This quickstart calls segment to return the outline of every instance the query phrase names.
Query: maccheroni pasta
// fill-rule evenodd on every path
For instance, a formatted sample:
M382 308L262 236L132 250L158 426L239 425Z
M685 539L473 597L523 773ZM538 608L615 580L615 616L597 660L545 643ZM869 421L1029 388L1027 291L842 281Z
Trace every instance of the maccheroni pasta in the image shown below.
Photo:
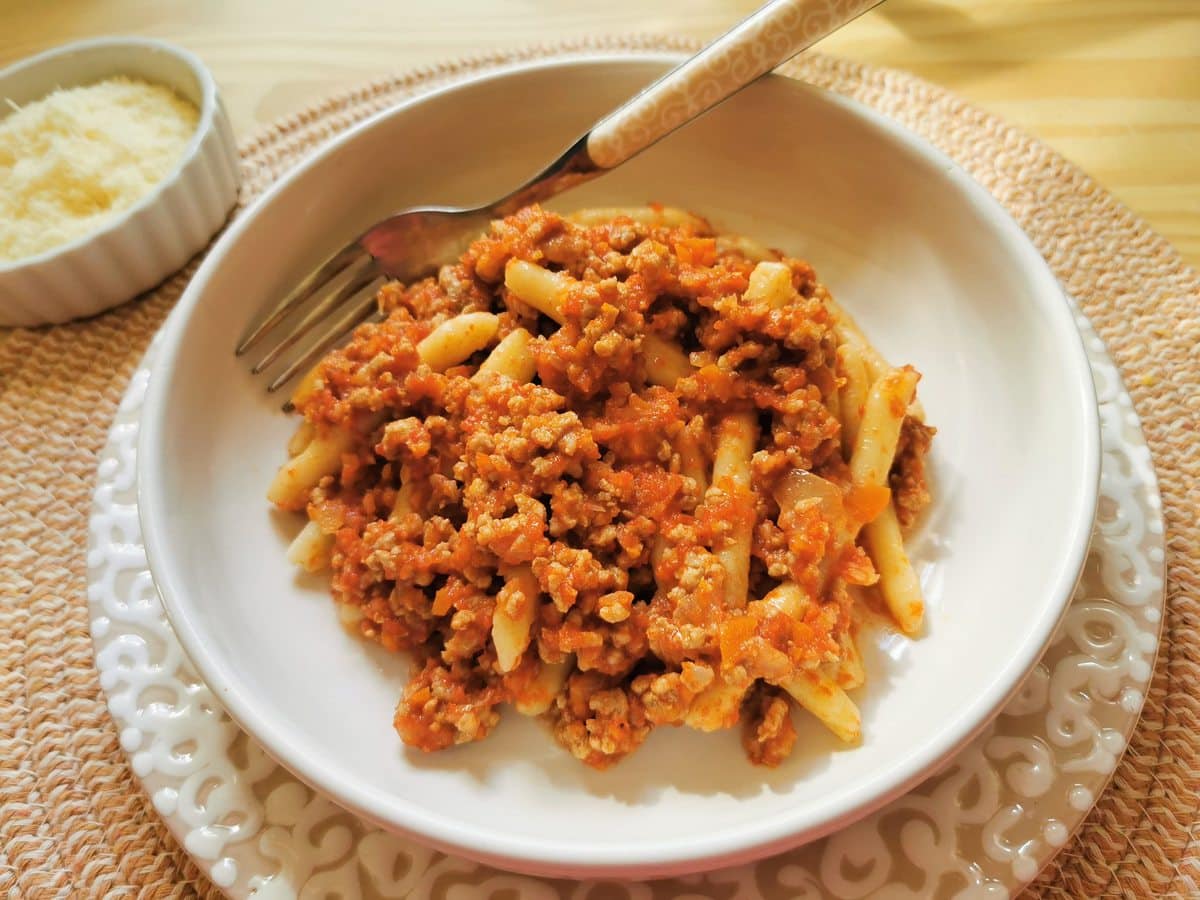
M866 681L856 637L872 595L909 636L922 628L923 600L901 537L929 500L924 461L933 435L916 400L917 371L889 365L817 280L810 266L739 236L717 235L700 216L669 208L591 209L564 218L534 206L498 221L456 263L413 285L387 284L378 295L382 321L362 326L301 382L292 399L303 420L267 496L276 505L308 516L287 557L310 571L329 569L341 623L390 650L411 652L415 664L393 720L403 742L427 752L486 737L506 704L548 720L558 741L586 764L603 769L638 747L656 725L684 725L708 731L741 725L745 750L755 764L777 765L796 743L791 707L807 710L846 743L861 738L860 714L849 693Z

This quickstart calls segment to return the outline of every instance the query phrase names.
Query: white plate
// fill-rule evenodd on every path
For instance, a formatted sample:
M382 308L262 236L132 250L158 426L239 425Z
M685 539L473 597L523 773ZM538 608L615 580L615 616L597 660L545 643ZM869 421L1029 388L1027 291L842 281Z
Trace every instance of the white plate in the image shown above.
M681 880L611 885L605 895L627 900L677 900L685 896L753 900L886 897L911 900L1015 895L1070 837L1104 788L1137 721L1154 664L1163 609L1163 525L1150 455L1115 367L1084 318L1080 316L1100 399L1103 450L1101 504L1084 576L1051 647L1001 714L935 777L836 835L764 861ZM135 493L137 425L154 350L133 377L101 456L89 540L89 606L100 679L134 772L173 833L201 867L230 897L272 900L333 894L345 900L379 896L457 900L494 897L502 889L537 900L582 900L599 896L595 883L549 882L507 874L455 857L444 857L347 814L278 766L228 718L189 662L165 618L141 549Z
M538 724L512 716L485 742L429 757L403 750L390 725L407 662L343 635L320 579L299 579L282 555L298 521L270 512L262 498L292 425L229 352L249 313L294 281L312 261L392 208L422 201L467 202L497 194L567 142L590 120L660 72L664 64L643 58L542 63L454 86L382 114L348 133L292 172L236 222L206 260L165 329L161 360L148 394L139 450L139 506L151 569L182 644L232 716L290 770L359 814L447 849L512 868L545 873L645 876L715 866L766 854L840 827L908 789L986 724L1044 650L1079 574L1094 512L1099 453L1096 403L1087 362L1067 304L1041 258L999 206L953 163L895 125L851 102L780 77L763 82L617 172L577 192L564 204L666 202L703 211L720 227L742 231L806 257L889 357L921 368L927 417L941 429L933 459L938 502L909 546L929 599L929 631L916 643L876 634L866 650L870 684L859 694L866 736L860 748L843 750L813 722L800 723L802 752L773 772L747 766L736 737L662 729L634 756L606 774L588 771L551 742ZM507 122L499 131L465 123Z

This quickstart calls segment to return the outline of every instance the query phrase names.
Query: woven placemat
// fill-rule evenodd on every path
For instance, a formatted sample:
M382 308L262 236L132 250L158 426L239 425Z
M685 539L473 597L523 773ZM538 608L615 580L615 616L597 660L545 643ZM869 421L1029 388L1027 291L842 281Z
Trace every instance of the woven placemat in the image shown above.
M195 262L148 296L97 318L57 327L0 333L0 891L19 898L116 895L144 897L219 896L168 833L130 771L99 687L88 630L86 571L87 526L96 460L113 413L136 363L195 268ZM948 92L901 73L811 54L785 68L788 73L867 103L925 137L962 164L1014 215L1101 333L1128 383L1159 473L1167 527L1168 603L1161 650L1142 720L1110 786L1077 834L1029 891L1040 898L1200 896L1200 695L1200 434L1200 278L1165 241L1081 172L1044 145ZM243 144L243 203L248 202L316 144L366 116L436 82L533 57L600 50L693 50L691 43L653 38L617 38L480 56L373 82L286 118Z

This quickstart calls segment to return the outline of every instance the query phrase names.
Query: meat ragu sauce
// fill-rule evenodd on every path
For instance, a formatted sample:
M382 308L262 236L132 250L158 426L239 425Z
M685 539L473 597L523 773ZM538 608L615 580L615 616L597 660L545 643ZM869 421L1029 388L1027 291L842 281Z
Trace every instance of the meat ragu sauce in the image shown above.
M889 499L853 491L834 398L840 385L835 320L826 291L807 262L769 254L790 270L792 299L780 307L746 295L756 266L741 240L720 238L697 217L649 223L626 216L586 226L532 206L494 224L455 264L414 285L388 284L378 296L386 321L359 327L348 346L329 354L300 393L298 406L316 434L349 433L338 471L321 479L300 503L331 543L327 560L343 621L389 650L413 653L414 672L395 713L395 727L406 744L428 751L487 737L506 702L548 719L558 741L589 766L604 768L638 747L654 726L687 724L710 731L742 722L745 751L756 764L777 765L795 743L788 693L779 686L803 672L834 671L852 643L852 586L870 586L878 578L869 556L852 540L839 548L826 507L811 500L782 511L776 498L781 479L800 469L839 486L841 515L862 522ZM472 380L490 347L441 372L422 364L417 345L445 320L469 312L493 312L500 320L494 343L520 327L530 333L535 375L526 384L508 377ZM908 415L889 479L895 511L906 526L928 501L922 462L933 430ZM561 299L561 324L521 300L504 282L511 259L573 278ZM748 488L710 477L721 423L739 415L754 434ZM504 672L491 631L498 608L513 619L533 609L528 645ZM752 535L746 596L731 596L720 552L740 529ZM656 338L684 351L693 368L671 386L650 375ZM759 601L783 582L798 585L807 600L799 611Z

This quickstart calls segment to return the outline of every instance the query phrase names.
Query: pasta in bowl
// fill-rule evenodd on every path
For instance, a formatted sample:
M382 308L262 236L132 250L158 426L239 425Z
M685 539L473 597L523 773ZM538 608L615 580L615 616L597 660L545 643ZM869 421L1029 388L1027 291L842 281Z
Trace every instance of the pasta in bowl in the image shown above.
M755 404L750 486L757 527L779 527L779 489L794 479L805 504L830 492L808 471L840 492L843 513L870 511L870 491L850 500L850 452L818 432L842 425L854 325L823 297L815 304L817 276L731 235L743 234L812 262L830 292L891 364L858 348L867 385L910 362L923 376L909 415L939 429L925 458L933 500L912 525L900 525L926 610L919 634L906 637L881 599L879 585L848 586L834 630L849 626L868 681L840 687L859 710L861 738L847 744L779 689L798 657L757 679L751 699L765 692L790 707L797 738L792 753L774 768L747 764L739 727L702 732L690 727L653 727L637 750L603 771L581 763L547 733L557 724L513 711L506 695L522 672L542 663L541 644L570 638L576 672L592 631L631 629L635 614L649 614L653 562L627 565L630 618L616 624L600 618L598 605L574 634L539 581L538 618L515 670L468 685L472 696L494 686L482 706L501 713L486 739L428 753L407 747L393 728L406 686L447 638L418 630L446 620L400 615L412 652L394 653L383 644L394 591L387 579L361 586L371 603L331 603L338 565L310 574L286 558L287 545L304 528L309 502L278 512L264 498L299 419L285 414L231 350L253 307L271 304L320 258L394 209L436 201L464 206L516 184L605 110L653 79L672 61L662 56L556 61L483 76L379 113L302 161L234 222L207 255L165 326L139 429L138 508L153 578L178 638L204 684L195 700L226 710L251 740L325 797L368 819L438 848L520 870L571 877L652 877L741 862L827 834L878 807L942 765L998 712L1032 669L1061 615L1084 560L1099 468L1095 397L1078 333L1060 288L1020 230L979 187L935 150L857 104L785 78L767 78L603 179L575 188L554 208L629 207L652 199L705 214L718 232L709 236L691 220L636 223L629 229L691 229L696 245L661 242L677 270L703 265L710 249L736 277L726 292L741 301L760 262L782 262L839 380L837 413L818 374L794 432L814 459L755 483L756 455L791 448L774 444L775 412ZM708 521L691 504L709 497L682 468L675 445L699 402L705 428L693 433L710 488L725 413L749 412L744 395L719 396L718 358L736 343L775 345L765 332L756 340L738 323L727 335L703 331L712 314L679 306L684 318L655 319L686 294L664 293L640 324L620 320L610 370L647 363L646 334L677 344L703 393L607 376L589 401L559 389L575 360L551 352L566 326L514 295L505 286L509 257L587 285L605 279L535 254L537 241L494 259L479 298L376 327L407 380L417 346L455 314L496 316L496 327L480 348L427 382L433 394L412 410L398 393L370 413L347 416L350 442L325 474L336 493L348 462L362 456L361 495L341 498L346 515L371 502L383 530L394 506L367 441L392 425L390 488L403 488L406 463L418 487L435 481L433 465L459 461L447 431L458 408L436 412L433 402L475 403L478 441L509 428L489 418L488 393L543 398L549 388L568 401L540 414L579 416L602 458L614 445L623 453L650 454L635 440L644 421L648 433L666 432L672 458L641 461L633 488L614 475L612 496L633 494L640 509L674 483L671 503L709 529L738 519L715 505ZM791 579L801 601L825 607L832 595L808 587L802 573L763 574L766 535L752 532L742 632L726 629L729 650L746 642L746 654L800 645L759 626L750 609ZM492 388L475 380L479 367L518 326L528 332L534 356L566 367ZM577 522L563 535L549 535L554 502L491 513L494 520L545 516L547 538L574 549L599 541L612 497L568 511ZM300 405L316 421L294 460L320 461L310 439L337 433L346 405ZM462 498L434 511L432 489L411 499L430 527L458 533L467 524ZM504 150L481 165L479 144L465 138L464 123L505 118ZM627 702L640 675L679 673L684 658L669 665L647 651L618 684ZM726 674L710 645L689 661L690 690ZM492 665L494 620L461 645L474 666ZM494 599L519 573L483 573L470 586ZM421 289L431 305L439 292L462 298L452 271ZM752 376L730 388L775 382L748 356L735 367ZM901 424L896 455L920 455L914 426ZM845 679L845 648L813 673ZM598 553L606 572L626 550L617 541ZM890 480L898 521L912 492ZM578 502L600 491L564 473ZM572 288L563 295L565 313L593 289ZM379 636L362 640L363 621L379 619ZM436 595L449 574L413 587ZM613 530L638 538L638 527L618 517ZM361 369L364 396L372 391L369 362ZM610 397L618 382L630 381L629 397ZM353 599L353 585L335 586L338 599ZM725 547L699 542L705 560ZM506 484L507 473L488 473L489 485Z
M587 765L603 769L637 748L654 726L682 724L707 732L742 724L744 750L754 763L777 766L796 744L790 705L804 708L847 744L860 739L860 712L849 694L866 679L855 633L873 591L901 631L914 636L921 628L923 601L900 536L929 500L923 460L933 434L916 402L917 371L889 366L806 264L741 237L716 234L705 219L673 208L589 209L564 217L532 206L492 225L458 261L421 283L385 285L378 297L382 321L365 325L308 373L291 400L304 419L267 494L273 503L309 517L287 555L310 572L328 567L342 623L391 651L412 651L415 669L394 716L404 743L427 752L486 738L505 703L548 720L559 743Z

